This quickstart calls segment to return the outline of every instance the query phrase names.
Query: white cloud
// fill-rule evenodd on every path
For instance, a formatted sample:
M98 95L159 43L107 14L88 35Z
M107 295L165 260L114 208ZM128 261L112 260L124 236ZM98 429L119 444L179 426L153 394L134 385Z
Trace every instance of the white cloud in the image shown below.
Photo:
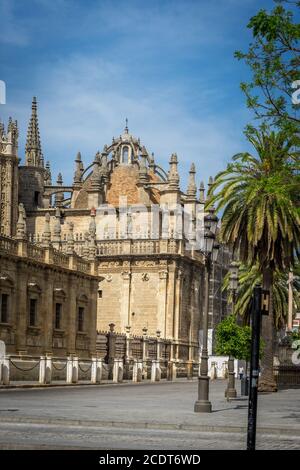
M127 70L118 65L92 57L88 58L77 55L49 67L46 74L41 69L36 78L39 84L38 98L41 133L45 158L51 160L54 174L62 170L66 180L71 180L73 168L73 160L78 150L82 152L86 164L90 162L97 150L110 143L113 135L117 135L123 131L125 120L128 116L130 132L140 138L150 152L154 151L158 163L167 168L170 154L176 151L179 157L179 165L186 175L190 165L194 160L198 170L198 179L207 179L209 175L223 168L225 164L232 154L241 149L241 137L233 122L223 116L218 117L207 115L200 118L194 117L182 99L182 89L163 87L153 85L148 88L136 90L127 85ZM22 124L22 146L25 138L24 123L28 121L30 106L29 102L27 107L17 107Z
M228 4L233 5L237 0L205 2L189 2L188 9L185 2L174 2L174 7L170 8L171 2L147 3L140 7L140 2L97 2L88 8L79 8L77 3L61 0L52 2L35 0L30 3L40 4L45 14L39 17L40 21L32 19L34 34L49 29L49 36L72 42L71 52L78 49L79 53L58 51L49 55L39 55L39 62L32 66L26 88L17 90L13 100L7 107L10 113L19 119L21 127L20 156L24 155L24 144L32 94L38 96L41 134L45 158L52 161L53 174L63 171L66 182L72 179L73 159L79 149L87 164L91 161L96 151L111 141L112 136L121 133L128 116L130 131L141 139L149 151L154 151L158 162L167 168L170 153L177 151L181 169L187 174L191 162L195 161L198 171L198 180L204 179L222 169L232 154L244 148L244 141L241 131L242 122L247 122L242 100L240 109L216 112L218 103L224 96L224 90L209 82L209 74L206 70L198 77L186 70L181 77L176 55L182 58L199 54L207 59L208 51L212 44L219 61L223 58L217 54L218 46L232 41L228 27L217 23L221 21L237 24L238 18L226 15ZM7 1L4 0L12 30L11 36L24 45L29 38L21 27L18 40L17 25ZM88 39L90 48L78 44L78 38ZM218 77L218 67L224 67L218 62L214 77ZM159 57L162 48L165 54ZM169 60L169 53L175 57Z

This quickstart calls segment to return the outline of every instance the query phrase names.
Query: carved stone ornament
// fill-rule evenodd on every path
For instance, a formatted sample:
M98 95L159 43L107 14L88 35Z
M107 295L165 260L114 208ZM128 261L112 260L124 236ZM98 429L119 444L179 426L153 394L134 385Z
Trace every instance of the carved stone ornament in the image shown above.
M129 280L131 275L132 274L128 271L122 271L121 275L124 281L125 280Z
M147 273L142 273L142 280L144 281L148 281L149 279L149 274Z
M168 273L166 270L161 270L163 271L159 271L159 279L167 279Z
M107 282L111 282L112 280L112 275L108 274L108 276L107 274L105 278Z

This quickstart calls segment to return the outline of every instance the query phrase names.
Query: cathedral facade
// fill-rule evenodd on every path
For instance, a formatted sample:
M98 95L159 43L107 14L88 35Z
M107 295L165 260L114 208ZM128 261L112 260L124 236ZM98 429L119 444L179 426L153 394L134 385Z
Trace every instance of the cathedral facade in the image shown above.
M144 145L130 133L127 124L122 134L95 154L94 160L84 167L80 152L75 159L73 184L65 185L61 174L53 181L50 163L44 161L39 133L37 103L34 97L28 129L24 163L18 156L18 125L10 119L6 133L3 124L0 130L1 143L0 154L0 183L1 205L0 218L1 238L18 239L18 222L24 220L26 241L31 244L42 249L50 245L57 253L74 255L96 266L94 290L97 306L95 330L107 331L109 324L114 323L116 332L140 335L146 331L149 336L159 335L173 341L175 358L195 359L197 355L202 312L204 273L204 263L198 234L203 230L204 186L201 182L198 193L195 180L195 166L191 165L187 190L183 191L180 185L177 155L171 154L168 171L160 167Z

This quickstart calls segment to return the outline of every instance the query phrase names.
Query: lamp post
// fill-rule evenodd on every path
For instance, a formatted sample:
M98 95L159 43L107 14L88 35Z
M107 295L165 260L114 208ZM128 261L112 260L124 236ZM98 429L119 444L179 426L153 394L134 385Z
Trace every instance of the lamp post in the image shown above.
M215 214L215 208L211 207L208 214L204 218L204 241L203 252L205 260L205 299L203 321L203 342L201 354L200 374L198 378L198 399L195 403L194 408L194 412L212 412L212 406L209 400L209 387L208 364L208 324L209 302L209 292L211 268L212 262L216 261L218 253L219 245L215 241L215 235L219 218Z
M232 261L229 267L230 276L229 279L229 288L232 294L232 314L234 313L234 309L236 298L236 293L238 286L238 262ZM235 380L234 363L234 359L230 354L228 361L228 371L229 375L228 386L225 394L228 400L230 398L234 398L237 396L237 392L235 388Z

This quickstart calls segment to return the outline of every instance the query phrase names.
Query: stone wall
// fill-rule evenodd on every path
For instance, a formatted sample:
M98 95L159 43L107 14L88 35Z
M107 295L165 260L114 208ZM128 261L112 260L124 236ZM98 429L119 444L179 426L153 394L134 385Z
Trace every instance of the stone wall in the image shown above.
M23 203L26 211L32 211L38 207L42 207L43 200L44 184L44 176L45 172L44 168L31 166L19 166L19 201Z
M144 256L124 256L117 261L100 259L98 273L101 279L99 284L98 303L98 315L97 326L98 330L106 330L109 323L114 323L117 332L125 332L126 326L130 326L132 335L140 335L143 328L147 328L149 336L155 336L159 330L162 338L172 339L180 343L198 345L198 333L200 326L200 321L202 304L200 298L203 291L202 283L203 279L202 273L203 267L200 263L193 263L183 257L175 260L170 256L155 254Z
M75 353L81 357L89 357L95 353L96 343L96 323L97 301L98 277L81 271L80 269L88 269L87 262L78 269L70 269L59 265L64 264L68 257L59 260L60 253L55 250L51 251L56 264L42 262L40 258L48 252L25 242L18 242L14 240L1 239L0 254L0 295L4 294L8 296L7 317L0 325L0 339L6 343L7 353L18 353L36 355L51 353L57 356L64 356ZM56 303L61 305L60 322L59 328L55 328ZM83 308L83 331L78 331L78 317L79 307ZM30 323L30 307L31 299L35 302L35 321ZM20 256L16 253L26 243L27 256Z

